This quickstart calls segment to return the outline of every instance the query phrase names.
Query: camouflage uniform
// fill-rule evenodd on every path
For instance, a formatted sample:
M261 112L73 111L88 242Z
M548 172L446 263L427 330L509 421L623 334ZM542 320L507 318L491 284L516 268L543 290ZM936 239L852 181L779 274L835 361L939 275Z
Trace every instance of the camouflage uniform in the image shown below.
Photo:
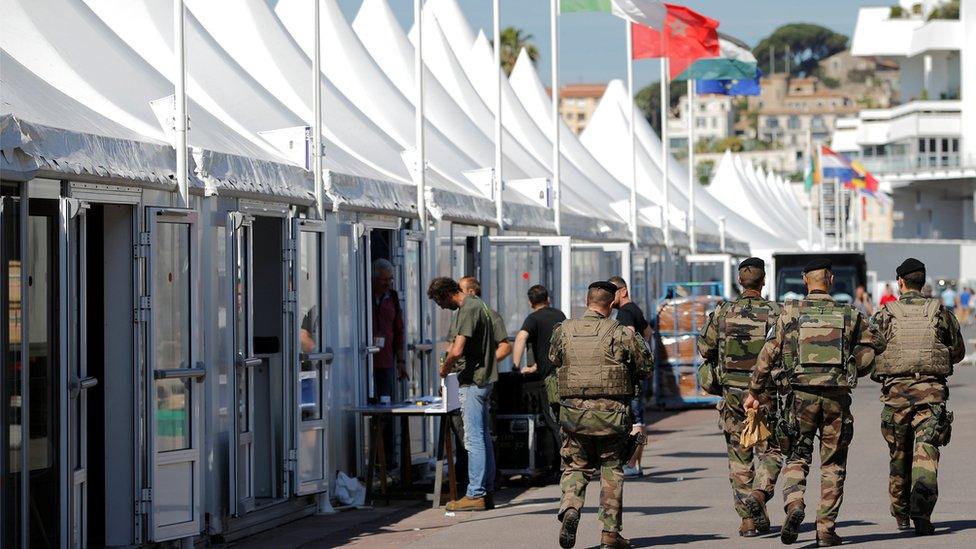
M945 376L928 373L906 373L899 375L872 375L882 386L881 400L884 404L881 425L882 434L888 445L890 456L889 489L892 515L897 518L930 518L938 496L937 477L940 446L948 443L951 421L946 405L949 394ZM950 367L965 357L965 346L956 317L940 304L935 321L935 337L948 351ZM887 306L876 313L874 319L880 332L891 341L897 334L896 321ZM920 305L929 300L916 291L908 291L901 294L898 302L911 305ZM879 363L877 370L885 371L885 367ZM891 361L896 358L884 356Z
M821 496L817 514L818 538L833 534L843 495L848 448L853 436L853 420L850 393L858 377L869 373L876 354L884 352L885 342L866 318L850 306L837 304L827 292L813 291L804 300L786 302L777 321L768 333L750 383L750 391L758 398L769 384L773 367L780 361L792 388L787 400L787 413L794 432L784 471L784 500L788 509L793 502L803 503L815 437L819 431L821 460ZM826 312L819 317L817 311Z
M742 449L739 439L746 416L743 405L749 381L747 370L752 368L764 342L768 327L774 324L779 313L779 305L762 298L756 290L745 290L740 298L734 302L724 304L711 314L703 327L698 343L700 353L706 362L718 363L721 370L722 398L718 405L720 426L726 438L729 463L730 482L733 489L735 510L741 518L749 518L750 514L745 501L755 491L764 492L766 502L771 498L783 463L783 455L774 436L749 449ZM723 334L724 319L734 308L738 309L735 314L749 317L758 332L754 334ZM763 407L763 412L770 426L775 422L775 388L769 387L766 391L768 405ZM738 370L725 370L724 366L734 361L744 363Z
M598 516L604 532L619 532L621 528L621 511L623 491L623 463L629 456L624 455L633 421L630 405L631 396L608 398L563 398L561 402L560 418L562 441L560 452L563 469L560 482L562 500L557 518L561 521L564 513L571 508L582 511L586 487L599 468L601 479L600 508ZM630 375L631 395L636 381L645 378L652 368L653 360L631 330L616 323L606 346L619 354ZM567 353L568 337L563 337L565 323L555 328L552 337L549 357L557 373L576 353ZM598 313L589 309L583 316L583 320L605 319Z

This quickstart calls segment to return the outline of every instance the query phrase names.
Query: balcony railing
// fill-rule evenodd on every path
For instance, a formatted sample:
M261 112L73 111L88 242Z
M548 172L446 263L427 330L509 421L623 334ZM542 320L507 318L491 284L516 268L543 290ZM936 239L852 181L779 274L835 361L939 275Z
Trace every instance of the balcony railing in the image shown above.
M871 157L859 159L863 166L869 171L876 174L882 174L896 172L911 172L931 170L967 168L976 167L976 156L970 156L957 153L925 153L927 154L903 155L884 157Z

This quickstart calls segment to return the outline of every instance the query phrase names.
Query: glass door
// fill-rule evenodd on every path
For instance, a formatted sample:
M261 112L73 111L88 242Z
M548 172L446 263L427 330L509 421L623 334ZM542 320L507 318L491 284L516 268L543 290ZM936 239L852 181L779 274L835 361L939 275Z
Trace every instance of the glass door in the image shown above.
M89 205L72 199L61 199L61 223L66 229L62 258L64 276L61 285L64 318L62 324L65 353L63 357L67 364L68 414L68 453L67 469L71 487L68 512L65 517L68 521L68 546L73 547L86 547L88 542L88 391L98 384L98 380L88 375L87 324L87 217L85 213Z
M406 356L408 369L410 377L405 397L413 398L438 394L439 378L433 367L433 359L434 343L431 336L430 312L426 295L428 280L427 257L422 231L401 230L401 244L403 251L403 258L400 270L404 317ZM410 447L413 455L429 455L433 447L432 422L419 417L410 419Z
M197 215L193 210L148 208L146 223L148 230L140 240L149 247L145 269L145 294L140 299L139 307L147 319L146 342L148 371L146 400L148 411L148 493L143 493L143 500L149 500L149 539L157 542L196 535L201 529L201 465L203 380L206 370L199 360L198 286L196 237Z
M253 345L252 252L253 216L238 212L229 212L227 222L228 245L232 285L233 329L233 355L231 363L234 367L235 412L233 416L233 449L229 460L230 470L230 491L231 513L240 516L252 510L255 504L254 485L254 439L255 376L254 368L262 365L262 359L255 356Z
M334 354L324 343L324 330L320 321L323 317L325 280L324 268L326 227L323 221L296 219L293 226L293 241L296 252L293 268L293 289L295 295L296 313L294 321L297 338L293 363L294 373L294 434L294 448L292 454L295 494L300 495L321 492L328 489L327 445L328 403L328 369Z
M531 311L526 296L528 288L536 284L543 284L549 289L553 307L561 309L568 317L571 313L571 270L570 266L571 246L569 237L542 237L482 236L480 271L483 299L501 315L510 331L521 326L524 319Z
M582 316L586 309L586 294L588 285L595 280L606 280L612 276L622 276L632 288L635 282L631 265L631 243L621 243L572 243L572 265L573 271L572 302L571 307L574 319Z

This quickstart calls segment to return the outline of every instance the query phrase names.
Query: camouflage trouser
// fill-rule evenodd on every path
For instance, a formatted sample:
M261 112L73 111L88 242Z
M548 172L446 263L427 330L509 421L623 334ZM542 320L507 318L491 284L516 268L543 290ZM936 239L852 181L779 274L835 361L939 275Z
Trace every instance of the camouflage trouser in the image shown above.
M929 519L938 499L938 465L944 429L939 423L935 411L944 411L945 403L914 405L910 403L904 406L885 405L882 414L881 432L888 445L890 457L889 490L892 515L896 517L912 516Z
M719 405L720 425L725 434L728 452L730 480L733 490L735 509L738 515L743 518L751 516L743 500L755 490L763 491L766 502L772 497L778 477L783 466L783 454L773 438L768 439L749 449L742 449L739 438L745 418L745 413L741 405L746 390L727 387L723 388L723 399ZM770 417L770 409L765 409L766 417Z
M806 488L806 481L812 459L814 440L819 431L821 463L821 497L817 512L817 532L823 534L833 532L842 502L846 472L848 449L852 439L854 423L850 408L851 400L849 393L818 393L795 390L792 413L798 425L799 437L794 441L783 472L784 482L784 499L787 506L796 501L803 502Z
M569 432L563 429L560 453L563 467L560 483L562 494L560 509L557 517L560 521L563 514L569 507L581 511L583 508L587 484L595 476L598 467L601 477L601 488L598 518L605 532L619 532L621 528L621 512L623 493L623 452L627 439L625 435L585 435Z

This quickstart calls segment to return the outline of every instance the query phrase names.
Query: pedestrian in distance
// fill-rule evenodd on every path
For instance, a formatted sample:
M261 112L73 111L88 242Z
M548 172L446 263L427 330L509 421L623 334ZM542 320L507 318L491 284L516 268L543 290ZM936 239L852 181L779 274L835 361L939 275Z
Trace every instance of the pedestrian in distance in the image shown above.
M550 359L557 371L559 395L561 399L560 420L562 431L561 455L563 468L560 484L562 496L557 518L561 523L559 542L561 547L568 549L574 546L587 485L599 469L601 488L598 518L602 526L601 549L630 548L630 542L621 536L623 483L623 463L632 452L637 440L629 436L633 422L630 401L635 393L635 384L649 372L653 365L653 359L633 331L609 318L617 287L605 280L589 284L587 295L587 309L582 318L564 321L553 333L550 349Z
M770 532L770 523L765 504L772 498L777 479L783 466L783 456L775 435L745 450L739 442L747 418L743 403L748 392L751 373L755 367L769 329L774 326L780 312L779 304L762 298L761 291L765 282L765 265L763 259L752 257L741 262L738 267L738 283L742 290L738 299L721 304L708 318L702 329L698 343L699 351L707 365L714 365L721 388L721 399L718 405L719 425L726 437L729 465L729 476L733 491L735 509L741 520L739 536L752 537ZM777 388L772 383L761 391L761 413L769 425L775 425L779 410ZM778 372L771 379L780 379Z
M454 372L458 375L459 389L459 399L464 426L463 444L468 454L468 484L465 496L446 505L448 511L473 511L484 510L489 506L487 497L494 488L495 461L489 426L489 401L493 384L498 378L495 359L497 346L489 308L479 297L464 293L457 282L448 277L438 277L431 282L427 294L442 309L455 311L448 334L449 347L439 367L439 374L443 378Z
M848 451L853 436L854 420L851 410L851 393L859 377L869 374L876 355L884 352L885 341L869 321L851 306L835 302L829 292L833 284L832 263L826 259L814 259L803 268L803 280L808 292L806 298L786 302L777 321L767 335L750 380L750 392L745 401L745 409L758 409L769 384L774 367L780 361L790 387L786 406L790 448L783 472L786 518L781 530L781 541L786 544L795 542L805 515L804 499L815 437L820 437L821 471L821 494L816 523L817 545L821 547L840 545L842 540L835 530L844 492Z
M646 344L652 335L652 329L642 310L630 297L626 281L621 276L613 276L607 280L616 286L617 290L613 307L616 313L616 320L625 327L632 328L637 336L641 338L642 343ZM644 418L643 381L642 379L631 405L635 420L632 435L643 433ZM641 459L645 444L640 444L629 458L624 467L624 473L626 477L639 477L644 475L641 465Z
M888 445L890 458L889 489L891 511L899 530L910 530L913 522L916 535L929 535L934 533L931 516L938 497L938 470L941 447L949 444L953 414L946 408L949 395L947 379L953 372L953 365L964 359L965 345L957 319L939 300L923 297L920 291L926 280L925 264L914 258L908 258L896 269L899 297L898 301L886 304L875 316L875 324L888 343L887 349L877 360L871 379L881 383L881 400L884 405L881 417L882 434Z

